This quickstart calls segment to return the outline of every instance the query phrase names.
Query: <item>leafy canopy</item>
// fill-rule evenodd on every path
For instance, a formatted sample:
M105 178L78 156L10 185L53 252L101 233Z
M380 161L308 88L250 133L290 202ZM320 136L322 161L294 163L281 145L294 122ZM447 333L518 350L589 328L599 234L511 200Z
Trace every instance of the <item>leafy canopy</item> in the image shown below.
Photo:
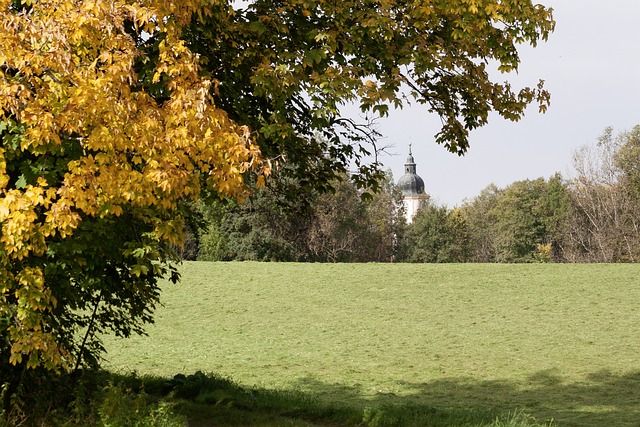
M486 124L492 110L507 119L518 120L529 104L536 103L542 112L548 107L550 96L539 82L536 86L515 90L506 82L492 81L491 68L504 72L517 71L520 60L517 49L519 43L535 44L547 39L555 24L551 10L527 0L309 0L256 0L219 5L211 15L198 17L184 32L190 48L201 55L204 69L219 82L215 95L216 103L238 122L248 125L255 133L257 142L267 157L285 160L303 184L319 185L352 167L351 158L357 168L355 180L364 187L383 176L377 165L366 162L381 149L370 121L387 114L390 108L398 108L413 103L424 105L425 112L439 114L443 126L434 139L449 151L462 155L469 149L469 131ZM366 116L362 121L344 115L343 111L346 104L356 104Z

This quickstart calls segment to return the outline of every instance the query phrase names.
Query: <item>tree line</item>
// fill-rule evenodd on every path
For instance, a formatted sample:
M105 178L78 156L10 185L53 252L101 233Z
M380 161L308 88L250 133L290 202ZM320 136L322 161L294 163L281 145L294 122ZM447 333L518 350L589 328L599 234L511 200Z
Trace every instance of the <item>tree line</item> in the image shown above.
M290 196L300 187L292 182L268 185L242 204L231 201L203 202L194 207L195 215L201 220L200 227L192 228L190 240L183 257L225 261L238 260L318 262L384 262L394 260L398 252L398 236L402 231L404 224L401 194L394 186L389 175L379 185L380 190L375 193L364 193L345 175L331 183L331 190L324 192L299 193L298 199Z
M455 208L448 208L427 197L411 223L406 224L401 194L395 187L391 176L387 175L377 193L361 193L346 175L334 183L332 192L304 194L295 201L275 189L282 190L282 185L265 188L246 203L202 203L196 209L208 224L192 233L191 248L184 256L206 260L244 260L322 262L636 262L640 256L640 126L617 134L607 127L594 146L585 146L573 153L573 175L568 179L557 173L549 178L517 181L502 189L491 183L478 195ZM295 186L289 180L287 192L295 192Z

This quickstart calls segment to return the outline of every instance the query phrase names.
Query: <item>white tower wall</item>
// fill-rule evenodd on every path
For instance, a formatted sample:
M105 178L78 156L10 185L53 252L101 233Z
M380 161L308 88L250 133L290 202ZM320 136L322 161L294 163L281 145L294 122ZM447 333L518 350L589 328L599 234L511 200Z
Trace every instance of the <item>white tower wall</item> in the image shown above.
M404 202L406 219L407 223L411 223L416 214L420 207L423 197L415 196L405 196L403 202Z

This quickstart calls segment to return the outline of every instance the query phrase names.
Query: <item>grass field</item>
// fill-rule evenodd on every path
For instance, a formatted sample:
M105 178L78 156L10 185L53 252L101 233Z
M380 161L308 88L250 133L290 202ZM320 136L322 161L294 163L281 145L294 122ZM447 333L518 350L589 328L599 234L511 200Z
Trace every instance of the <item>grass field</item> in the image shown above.
M330 264L214 263L184 263L182 285L163 285L163 307L157 310L156 324L148 328L149 336L125 340L107 339L108 367L116 371L167 376L200 371L231 377L240 384L278 390L299 390L323 400L361 407L380 405L429 405L437 408L505 412L520 410L542 422L553 419L561 426L639 426L640 418L640 265L481 264L447 265L413 264Z

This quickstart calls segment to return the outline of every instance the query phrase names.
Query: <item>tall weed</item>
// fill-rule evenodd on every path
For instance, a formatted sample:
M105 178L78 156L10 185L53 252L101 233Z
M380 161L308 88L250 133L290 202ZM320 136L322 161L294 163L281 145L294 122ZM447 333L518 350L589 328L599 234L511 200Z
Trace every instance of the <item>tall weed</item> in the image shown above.
M97 411L101 425L105 427L183 427L187 426L186 418L175 413L171 403L164 401L155 404L150 401L150 397L142 391L135 393L121 385L111 383L103 389L103 395L100 401Z

